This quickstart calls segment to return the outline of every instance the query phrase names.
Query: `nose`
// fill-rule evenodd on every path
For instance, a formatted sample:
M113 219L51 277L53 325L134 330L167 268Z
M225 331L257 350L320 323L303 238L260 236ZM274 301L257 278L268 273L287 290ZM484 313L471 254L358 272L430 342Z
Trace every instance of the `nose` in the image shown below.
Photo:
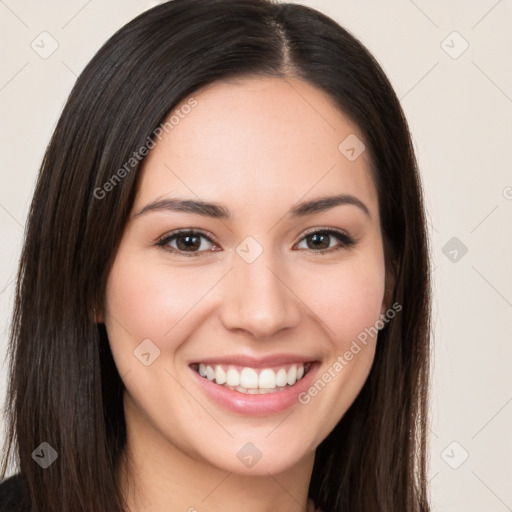
M293 283L288 283L282 265L278 265L265 250L254 262L248 263L241 258L236 257L234 267L229 276L221 309L221 319L226 329L248 331L252 337L262 340L270 338L283 329L295 327L300 321L300 300L293 291Z

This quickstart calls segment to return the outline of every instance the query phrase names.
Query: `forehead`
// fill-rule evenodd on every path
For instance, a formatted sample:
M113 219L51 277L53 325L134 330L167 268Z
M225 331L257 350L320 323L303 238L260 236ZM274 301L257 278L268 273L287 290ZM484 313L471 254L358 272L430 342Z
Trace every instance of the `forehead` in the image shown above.
M324 92L301 80L259 77L216 82L198 91L175 108L169 117L171 129L163 135L144 161L136 205L167 195L198 198L226 203L234 214L272 208L277 204L291 205L300 199L334 193L355 195L365 202L371 211L377 211L377 197L370 171L369 153L364 150L356 160L347 158L345 141L358 144L357 152L363 147L364 139L359 129L344 113L339 110ZM187 104L193 104L193 108L182 108Z

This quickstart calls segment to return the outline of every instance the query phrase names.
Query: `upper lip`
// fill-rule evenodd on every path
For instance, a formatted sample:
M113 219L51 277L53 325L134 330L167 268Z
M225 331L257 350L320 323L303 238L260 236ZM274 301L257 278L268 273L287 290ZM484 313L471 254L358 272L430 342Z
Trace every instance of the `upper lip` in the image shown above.
M262 368L290 364L300 364L311 363L317 360L315 357L311 357L291 354L276 354L263 357L248 356L238 354L240 355L232 355L215 357L203 358L195 360L190 364L197 364L201 363L207 365L217 364L220 365L226 365L241 366L253 368Z

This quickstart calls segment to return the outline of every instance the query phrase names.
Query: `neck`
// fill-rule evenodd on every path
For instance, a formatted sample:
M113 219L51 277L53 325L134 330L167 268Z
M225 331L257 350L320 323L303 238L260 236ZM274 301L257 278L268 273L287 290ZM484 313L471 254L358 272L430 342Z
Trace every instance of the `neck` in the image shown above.
M273 512L277 510L284 512L306 512L310 510L308 500L308 490L314 459L314 454L303 460L286 470L275 474L253 475L240 474L221 469L199 458L194 457L165 438L136 412L130 400L125 400L125 411L127 431L127 444L120 465L120 485L126 500L127 507L126 512L166 512L173 510L188 512L212 512L220 510L224 512Z

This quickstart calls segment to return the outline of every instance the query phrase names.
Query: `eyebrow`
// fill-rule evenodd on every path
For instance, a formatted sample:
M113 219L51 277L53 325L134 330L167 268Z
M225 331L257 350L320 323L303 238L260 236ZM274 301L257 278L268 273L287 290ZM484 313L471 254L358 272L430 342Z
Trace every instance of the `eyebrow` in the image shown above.
M217 203L205 202L200 200L169 198L165 198L149 203L134 215L136 217L155 211L173 211L190 213L218 219L224 219L228 220L232 218L230 212L224 205ZM340 205L352 205L357 207L363 211L370 219L371 217L369 210L363 202L354 196L345 194L321 197L313 200L299 202L291 208L287 214L290 218L303 217L328 210Z

